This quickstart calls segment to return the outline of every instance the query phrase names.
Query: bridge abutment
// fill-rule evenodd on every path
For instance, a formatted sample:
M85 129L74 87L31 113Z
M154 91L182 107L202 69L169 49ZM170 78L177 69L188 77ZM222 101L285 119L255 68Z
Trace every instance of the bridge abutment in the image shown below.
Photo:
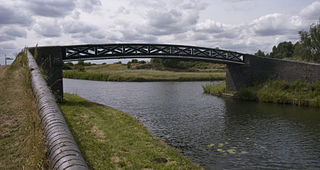
M259 57L247 54L245 56L244 65L228 64L227 67L226 85L228 90L238 91L242 88L254 85L255 83L259 83L265 81L269 79L277 79L284 80L290 82L298 80L311 83L316 81L320 81L320 64L306 63L304 62L292 61L263 57Z
M54 47L47 47L29 48L30 52L32 53L35 58L36 61L48 85L55 97L58 102L61 102L63 99L63 79L62 81L63 76L62 73L63 61L62 57L63 53L62 48L58 46Z

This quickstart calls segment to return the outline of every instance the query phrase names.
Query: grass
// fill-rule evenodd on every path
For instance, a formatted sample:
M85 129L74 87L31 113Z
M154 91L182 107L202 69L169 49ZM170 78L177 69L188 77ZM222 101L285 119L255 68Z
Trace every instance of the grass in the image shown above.
M193 163L182 155L179 151L171 147L153 135L145 128L143 124L139 122L134 118L127 114L109 107L93 103L75 95L69 94L64 94L64 102L60 104L62 111L69 126L90 169L203 169L198 165ZM168 161L165 163L160 163L155 160L164 160L163 158Z
M45 153L46 153L43 134L40 125L40 121L37 112L36 100L33 95L30 83L29 72L26 63L26 56L20 54L15 61L10 67L2 68L0 72L0 117L1 115L0 124L0 169L48 169Z
M198 72L187 72L165 71L149 69L128 69L126 65L120 64L106 64L104 65L94 65L85 67L86 72L81 72L73 70L69 71L65 70L63 73L63 78L84 79L89 80L112 81L170 81L204 81L221 80L225 80L225 72L218 71L216 72L208 72L204 71Z
M290 104L294 105L303 106L320 107L320 82L310 83L303 82L299 81L291 82L290 83L282 80L269 80L265 82L248 88L244 88L235 94L242 100L257 101L262 102L284 104ZM219 93L221 89L225 89L225 83L218 85L210 85L204 87L204 92L212 94Z
M204 93L205 93L218 96L226 95L230 94L228 95L234 95L234 92L230 91L229 92L226 88L226 82L224 81L216 85L207 85L203 86Z

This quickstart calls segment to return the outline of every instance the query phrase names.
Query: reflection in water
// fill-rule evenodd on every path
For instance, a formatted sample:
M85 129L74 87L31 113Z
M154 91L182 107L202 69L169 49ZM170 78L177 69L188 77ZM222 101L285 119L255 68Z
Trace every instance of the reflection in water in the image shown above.
M181 150L184 155L199 163L207 169L228 169L232 168L251 169L262 169L266 168L277 169L315 169L320 168L319 160L320 154L320 115L316 109L294 107L290 106L237 101L229 98L220 98L203 94L201 86L208 82L147 82L143 83L123 82L103 82L79 80L64 79L64 92L75 93L95 102L107 105L126 112L139 119L154 134L173 146Z

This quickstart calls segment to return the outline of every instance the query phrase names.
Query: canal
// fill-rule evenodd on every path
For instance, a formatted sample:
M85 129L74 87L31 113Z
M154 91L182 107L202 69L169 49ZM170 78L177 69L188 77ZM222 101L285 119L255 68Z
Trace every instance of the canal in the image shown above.
M179 149L185 156L198 163L206 169L320 169L320 110L313 108L306 108L284 105L267 104L239 101L228 98L221 98L203 94L202 85L215 82L108 82L64 79L64 92L76 94L97 103L103 104L128 113L142 122L155 135L174 147Z

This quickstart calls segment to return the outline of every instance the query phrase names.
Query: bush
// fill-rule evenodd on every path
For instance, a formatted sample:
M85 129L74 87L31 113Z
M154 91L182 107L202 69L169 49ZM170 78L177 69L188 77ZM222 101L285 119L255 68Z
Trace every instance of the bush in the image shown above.
M258 100L257 96L251 91L250 90L246 88L242 88L237 94L241 100L256 101Z
M66 70L72 70L73 66L73 63L69 62L67 63L65 63L63 64L63 68L61 69Z

